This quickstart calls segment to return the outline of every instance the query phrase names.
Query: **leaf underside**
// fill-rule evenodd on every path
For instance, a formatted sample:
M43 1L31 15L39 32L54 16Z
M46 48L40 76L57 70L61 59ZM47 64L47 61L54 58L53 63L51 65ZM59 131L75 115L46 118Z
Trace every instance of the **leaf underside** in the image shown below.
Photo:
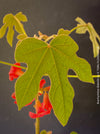
M90 23L85 23L81 18L77 17L76 20L79 24L77 26L85 25L83 27L79 27L76 31L76 33L81 34L85 34L87 30L89 33L89 37L93 45L93 51L94 57L98 57L97 56L99 53L100 47L99 42L100 44L100 37L95 30L92 24Z
M69 36L65 35L59 35L53 39L50 43L50 45L49 45L42 41L34 38L28 38L22 41L16 48L15 54L15 58L16 62L20 62L25 63L27 64L27 68L25 73L20 77L17 80L15 86L16 96L18 107L19 110L27 104L33 100L37 93L39 88L39 82L42 76L46 74L48 74L50 78L51 82L51 88L49 94L50 100L52 104L54 112L56 116L62 125L65 126L67 123L70 116L72 112L73 106L74 91L67 77L67 76L69 69L72 69L77 74L79 79L85 82L87 82L94 83L91 72L91 68L89 64L85 59L78 57L76 53L78 50L78 46L74 40Z

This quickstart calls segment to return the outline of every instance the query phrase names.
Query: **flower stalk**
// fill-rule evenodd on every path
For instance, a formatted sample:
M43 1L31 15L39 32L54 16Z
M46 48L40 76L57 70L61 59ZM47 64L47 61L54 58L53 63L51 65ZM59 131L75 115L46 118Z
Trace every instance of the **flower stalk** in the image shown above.
M36 118L35 130L35 134L40 134L40 118Z

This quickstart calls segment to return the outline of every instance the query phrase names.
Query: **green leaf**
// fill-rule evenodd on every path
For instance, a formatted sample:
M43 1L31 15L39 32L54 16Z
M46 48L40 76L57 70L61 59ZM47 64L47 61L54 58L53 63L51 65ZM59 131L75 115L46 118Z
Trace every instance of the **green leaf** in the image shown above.
M62 34L69 35L70 31L69 30L65 30L62 28L60 29L59 29L57 34L60 35Z
M27 36L24 34L19 34L17 37L17 39L22 40L26 38Z
M94 83L91 72L91 68L88 62L82 58L79 57L75 54L78 50L78 46L74 40L69 36L63 35L59 35L52 40L49 45L42 41L34 38L28 38L22 41L20 45L16 48L15 55L15 60L18 62L22 62L27 64L27 69L23 76L19 77L16 82L15 88L16 92L16 97L19 111L23 106L24 106L33 100L37 93L39 88L39 82L42 76L46 74L48 74L50 78L51 82L51 88L49 94L50 100L52 104L54 112L56 116L62 125L64 126L66 125L71 114L72 113L73 105L74 92L72 87L67 77L67 76L69 69L71 69L75 71L79 79L85 82L87 82Z
M78 134L78 133L73 131L69 134Z
M1 38L5 35L7 27L7 25L3 25L0 30L0 38Z
M99 45L100 41L100 37L95 30L92 24L90 23L85 23L81 18L77 17L76 20L79 24L76 26L79 26L79 28L77 28L76 33L81 34L87 33L85 32L88 31L90 36L91 37L89 37L93 45L93 49L94 57L98 57L97 56L99 53L100 46ZM83 27L80 26L83 25ZM99 44L98 42L99 40Z
M27 22L27 17L21 12L20 12L16 14L16 16L18 20L23 22Z
M8 14L4 16L3 21L3 25L0 29L0 38L2 38L5 34L8 27L7 38L7 40L10 46L12 46L13 39L14 33L14 28L15 26L15 30L20 34L25 34L26 35L25 31L23 27L23 24L19 21L23 21L23 22L27 21L27 20L26 16L21 13L23 12L21 12L17 13L15 16L12 14Z
M48 132L45 130L43 130L39 133L42 134L52 134L52 131L48 131Z
M43 130L39 133L42 134L47 134L46 130Z
M12 25L10 26L9 27L7 34L7 40L11 47L12 47L13 38L14 34L13 26Z
M25 40L23 39L28 38L26 34L19 34L17 37L18 41L16 45L17 46L23 41L21 40Z

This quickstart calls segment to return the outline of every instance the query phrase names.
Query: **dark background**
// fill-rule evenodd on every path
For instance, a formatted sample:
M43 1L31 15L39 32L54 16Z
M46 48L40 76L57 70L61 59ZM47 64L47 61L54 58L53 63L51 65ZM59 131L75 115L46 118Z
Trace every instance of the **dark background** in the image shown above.
M79 16L80 17L87 22L91 22L94 26L97 32L100 34L100 0L0 0L0 28L2 25L2 19L5 14L10 13L16 14L17 12L22 11L28 18L28 22L24 26L28 35L33 36L39 30L47 35L56 34L58 29L61 28L70 29L76 26L75 18ZM82 82L75 78L70 80L75 91L74 108L71 116L68 123L65 127L62 127L52 112L52 114L41 118L41 123L40 125L41 129L52 130L54 134L68 134L72 131L76 131L80 134L100 134L100 105L96 104L97 91L96 86L96 78L95 81L95 85L87 83ZM32 110L31 106L24 108L18 113L17 107L13 102L11 95L14 90L14 81L10 82L8 78L8 74L10 67L5 65L0 65L0 134L31 134L35 133L34 130L34 125L35 121L29 118L28 111ZM70 35L75 39L78 44L80 49L77 53L79 56L85 58L91 65L93 74L96 74L97 60L93 58L92 45L89 39L88 34L82 35L77 35L74 33ZM13 44L14 44L12 48L7 44L6 37L0 40L0 59L14 64L14 51L15 45L17 41L16 38L14 39ZM69 73L73 73L71 70Z

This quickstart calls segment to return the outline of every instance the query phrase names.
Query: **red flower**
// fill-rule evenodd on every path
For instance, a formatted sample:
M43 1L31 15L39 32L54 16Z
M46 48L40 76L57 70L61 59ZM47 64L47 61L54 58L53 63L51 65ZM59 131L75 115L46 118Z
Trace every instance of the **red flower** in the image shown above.
M11 96L15 101L14 100L14 104L17 104L16 99L15 92L13 92Z
M51 112L52 106L49 100L49 97L47 92L44 93L43 102L43 108Z
M13 93L12 93L11 97L15 100L14 103L15 104L17 104L15 92ZM33 99L32 102L31 102L24 106L26 106L33 104L31 103L36 99Z
M18 78L18 76L20 76L24 73L21 68L16 67L12 66L9 72L9 80L11 81L15 79L13 78ZM20 63L16 63L13 65L17 65L20 66Z
M43 78L40 82L40 87L43 88L43 87L46 82ZM11 97L15 100L14 103L17 104L16 100L16 96L15 93L16 92L12 93ZM36 99L33 99L32 102L28 103L26 106L33 104L31 103ZM39 96L43 94L39 92L38 93Z
M51 113L52 106L49 100L49 99L48 95L45 91L43 99L43 103L41 104L42 103L38 100L36 100L36 105L35 103L36 107L35 105L36 113L30 112L29 113L30 118L34 118L33 119L35 118L42 117L46 115Z
M42 87L44 86L46 82L43 78L40 82L40 88L44 88Z

